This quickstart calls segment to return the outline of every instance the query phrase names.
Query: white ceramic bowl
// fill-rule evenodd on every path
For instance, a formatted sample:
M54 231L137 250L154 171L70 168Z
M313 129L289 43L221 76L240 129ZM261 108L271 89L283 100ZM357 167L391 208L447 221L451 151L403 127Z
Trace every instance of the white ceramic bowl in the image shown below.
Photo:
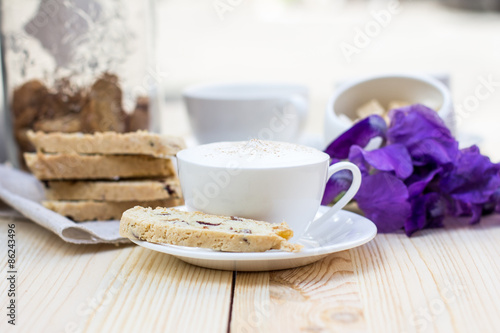
M359 107L373 99L377 100L383 105L387 105L392 101L406 101L413 104L418 103L423 104L437 111L440 116L453 133L455 132L455 118L453 106L449 90L444 84L431 76L408 74L395 74L391 75L384 75L372 76L358 79L342 84L328 102L325 115L325 125L324 130L325 144L327 145L350 127L356 117L356 111Z

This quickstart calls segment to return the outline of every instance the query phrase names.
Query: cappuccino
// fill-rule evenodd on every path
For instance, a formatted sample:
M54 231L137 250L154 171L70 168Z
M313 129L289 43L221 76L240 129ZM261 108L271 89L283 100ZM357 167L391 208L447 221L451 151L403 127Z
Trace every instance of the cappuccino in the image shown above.
M191 163L198 163L214 167L226 167L228 166L244 168L257 168L290 167L319 163L329 159L328 155L313 148L290 143L273 141L266 141L254 139L249 141L231 142L222 142L209 144L195 147L180 152L177 156Z

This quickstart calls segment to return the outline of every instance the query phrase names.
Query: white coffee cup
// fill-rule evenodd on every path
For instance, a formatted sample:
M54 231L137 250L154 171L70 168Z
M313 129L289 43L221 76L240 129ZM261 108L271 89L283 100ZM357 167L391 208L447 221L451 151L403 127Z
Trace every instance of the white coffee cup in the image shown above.
M221 142L198 146L186 149L177 154L178 172L186 206L191 211L201 211L212 214L250 218L275 223L287 222L294 232L296 238L301 236L309 226L321 221L316 220L311 224L320 206L327 180L336 172L346 169L353 173L353 182L344 196L320 218L323 222L329 219L352 199L358 190L361 182L361 175L357 166L348 162L340 162L330 166L328 155L316 149L290 143L255 140L237 142Z
M270 140L296 142L300 136L307 117L308 101L308 92L306 87L297 84L265 83L230 83L226 84L220 84L198 85L190 87L183 92L183 96L187 109L190 123L194 134L200 144L222 141L233 141L248 140L254 138L264 140Z

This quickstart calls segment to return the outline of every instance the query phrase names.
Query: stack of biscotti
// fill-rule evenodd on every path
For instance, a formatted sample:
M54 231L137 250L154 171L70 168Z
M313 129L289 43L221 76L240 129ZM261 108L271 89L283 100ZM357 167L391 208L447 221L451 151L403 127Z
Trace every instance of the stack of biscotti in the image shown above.
M144 131L126 133L106 132L90 134L74 133L49 133L28 131L27 136L38 151L34 153L25 153L24 157L28 167L34 175L44 183L46 190L46 200L42 205L77 222L96 220L112 220L119 219L124 211L134 206L157 207L170 207L182 205L182 197L178 179L170 158L186 146L182 138L155 134Z

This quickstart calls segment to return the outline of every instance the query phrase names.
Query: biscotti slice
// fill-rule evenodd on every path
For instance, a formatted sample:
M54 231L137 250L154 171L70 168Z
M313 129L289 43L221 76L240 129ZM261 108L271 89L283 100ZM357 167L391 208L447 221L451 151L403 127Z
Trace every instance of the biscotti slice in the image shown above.
M287 240L293 236L293 232L285 222L278 225L265 222L241 218L210 215L199 212L187 212L176 209L160 208L155 209L140 207L135 207L124 212L120 222L120 235L124 237L132 237L151 242L175 245L207 248L220 251L235 252L261 252L273 249L295 252L301 251L302 245L289 243Z
M49 181L45 182L45 192L47 200L83 200L106 201L144 201L159 200L173 198L181 198L181 192L179 182L177 177L173 176L167 179L155 180L92 181Z
M127 133L105 132L100 132L92 134L72 133L49 133L28 131L27 135L35 147L39 152L50 153L66 153L89 154L120 155L148 155L156 157L165 157L172 156L186 147L184 140L179 137L155 134L147 131L140 131Z
M160 206L165 207L172 207L181 205L183 202L179 199L169 199L165 200L143 201L113 202L83 201L42 201L43 206L71 219L76 222L90 221L119 220L121 217L124 211L138 205L149 207L156 207Z
M65 154L57 154L25 153L24 156L27 166L36 177L41 180L74 179L106 179L129 178L162 177L168 177L174 175L174 170L173 165L170 159L156 158L148 156L130 155L87 155Z

